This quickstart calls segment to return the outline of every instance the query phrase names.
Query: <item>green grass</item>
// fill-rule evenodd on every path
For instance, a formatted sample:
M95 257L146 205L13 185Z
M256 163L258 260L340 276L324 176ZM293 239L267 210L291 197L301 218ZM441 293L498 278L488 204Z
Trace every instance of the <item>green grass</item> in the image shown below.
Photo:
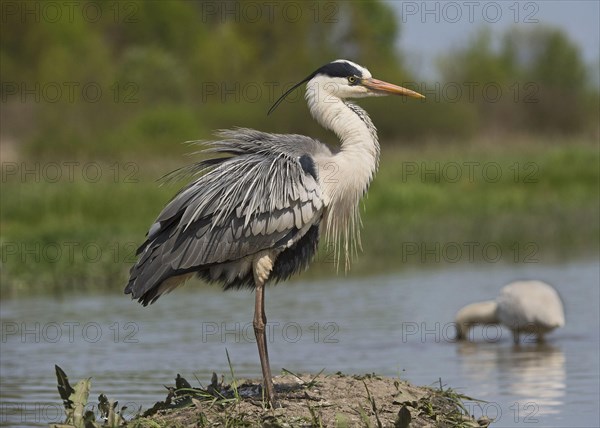
M460 261L488 261L496 258L492 250L496 247L502 251L501 261L525 262L530 261L549 262L598 251L598 174L599 154L597 145L573 141L557 144L526 140L506 146L468 147L429 147L422 151L384 153L381 171L370 189L365 220L365 252L368 256L364 263L371 265L375 261L382 269L393 260L418 263L440 260L450 262L455 258L453 250L459 247L463 252ZM406 170L416 166L418 172L410 176ZM455 180L458 169L464 174L460 180ZM467 256L469 248L474 248L473 257ZM472 177L468 176L468 165L472 165ZM437 244L439 250L430 255L427 251L435 249ZM482 249L487 245L489 250L487 256ZM497 179L497 170L503 174Z
M352 273L363 274L400 269L404 266L444 263L499 262L548 262L598 254L599 230L599 152L597 143L580 139L545 141L529 137L508 141L480 141L468 143L432 142L420 145L383 146L380 170L364 203L363 252L353 266ZM172 169L191 161L187 158L149 159L132 164L122 162L116 165L99 163L102 177L96 181L85 178L81 161L72 180L67 177L63 166L63 180L50 183L49 172L22 176L23 162L30 168L37 162L43 167L43 161L19 161L17 174L8 174L3 163L1 210L1 289L3 296L34 291L67 292L71 290L121 290L126 281L128 268L135 259L135 250L163 205L177 192L178 184L159 187L156 179ZM336 274L328 243L323 243L322 250L307 275L311 277Z

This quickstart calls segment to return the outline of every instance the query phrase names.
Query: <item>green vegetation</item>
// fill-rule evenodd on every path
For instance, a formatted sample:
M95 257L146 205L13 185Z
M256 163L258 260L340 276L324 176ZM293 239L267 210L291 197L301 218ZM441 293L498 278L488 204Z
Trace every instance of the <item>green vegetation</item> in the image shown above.
M468 143L426 143L405 147L383 147L380 171L364 203L363 251L353 265L352 273L365 274L423 264L492 262L507 263L550 262L598 253L599 224L598 168L600 157L595 143L583 140L546 141L525 139L475 141ZM176 162L121 164L97 164L103 176L96 182L86 179L84 162L77 167L71 182L66 175L58 182L20 180L20 171L9 177L2 194L2 294L7 295L31 291L121 290L126 282L128 269L135 259L135 250L163 205L177 192L178 184L159 187L156 178L191 160L182 158ZM336 275L331 245L323 241L320 254L305 276Z
M130 1L126 3L77 2L74 13L62 13L56 22L22 18L21 11L7 13L0 30L3 137L18 144L20 152L30 158L121 158L164 155L179 150L174 143L208 135L210 131L235 125L275 131L323 135L321 128L308 117L300 90L278 110L274 121L264 114L278 96L317 67L335 58L353 58L384 80L416 87L428 96L427 101L406 103L401 110L402 120L398 121L398 98L364 102L377 121L381 136L389 140L430 137L473 137L481 133L578 133L598 138L598 88L594 86L577 46L560 30L541 26L524 30L512 28L502 36L499 48L492 41L492 34L484 29L468 43L440 60L441 82L426 82L405 67L402 54L396 48L401 29L390 5L379 2L294 2L298 17L287 15L281 6L274 11L261 3L227 2L227 7L216 2L158 1ZM98 20L88 19L83 11L100 9ZM41 8L44 2L29 2L29 9ZM252 7L255 13L259 19L249 19Z
M586 131L592 134L597 133L599 109L598 100L598 88L593 87L577 46L570 41L561 31L551 27L537 26L534 30L515 27L501 36L500 48L494 49L491 31L485 28L474 35L471 43L456 52L452 52L439 61L444 83L451 85L454 81L471 87L467 101L477 111L470 113L475 115L475 132L490 131L502 133L527 131L550 135L554 133L569 134Z
M118 410L118 402L111 401L103 394L99 394L97 407L98 415L88 407L88 400L91 387L91 378L83 379L78 382L74 387L71 386L65 373L59 366L55 365L55 369L58 385L58 390L65 409L66 418L64 424L51 424L50 428L99 428L100 426L112 428L120 427L125 425L125 420L123 414L126 409L125 405ZM96 422L101 417L104 422L102 425Z
M266 406L261 390L260 382L248 380L240 383L233 376L231 384L227 384L214 373L208 386L193 387L187 380L178 374L174 386L167 387L168 393L164 401L157 402L151 408L144 411L140 408L135 416L128 422L123 416L126 407L117 410L118 403L109 401L104 394L99 395L98 414L91 410L86 411L91 384L90 378L79 381L74 388L70 385L66 375L60 367L56 366L59 392L65 406L66 420L63 424L52 424L52 428L85 428L101 426L96 422L101 416L106 427L127 426L141 428L203 426L246 427L259 426L282 427L321 427L328 426L345 427L354 426L375 427L391 426L405 428L410 426L471 427L488 427L492 420L482 417L476 421L469 413L463 402L474 400L440 384L439 390L426 387L417 387L398 379L383 378L374 374L348 376L339 372L333 375L299 375L289 372L277 378L277 399L279 404L273 408ZM238 395L238 389L244 392Z
M441 147L436 145L417 150L392 151L391 155L384 152L381 173L374 182L367 201L365 228L365 260L358 265L374 269L385 269L386 265L469 262L546 263L597 253L599 230L596 220L599 214L598 175L599 154L596 144L579 141L555 142L528 139L497 140L457 147Z
M427 263L484 262L547 262L598 253L598 133L599 97L576 45L557 29L540 26L528 30L510 29L496 42L485 28L467 44L439 60L440 82L423 82L406 67L396 47L400 28L389 5L379 2L323 2L293 3L302 9L298 20L261 10L261 20L243 19L244 3L228 3L235 13L228 15L213 2L130 2L80 2L74 14L62 13L57 22L22 18L22 13L7 14L0 29L0 77L2 88L2 197L0 201L0 275L2 296L41 291L61 292L122 289L136 249L157 213L179 188L176 184L158 188L156 178L191 161L181 154L194 150L180 142L209 138L213 129L243 126L274 132L302 133L333 143L332 137L310 118L299 92L268 118L265 113L273 101L289 86L332 58L346 57L368 66L378 78L418 88L429 97L423 102L393 98L363 101L379 130L382 143L382 166L365 202L363 252L354 264L352 273L365 274ZM317 261L306 275L336 274L331 243L323 242ZM86 19L79 8L102 8L98 20ZM501 88L501 99L481 91L483 87ZM26 2L33 11L45 2Z

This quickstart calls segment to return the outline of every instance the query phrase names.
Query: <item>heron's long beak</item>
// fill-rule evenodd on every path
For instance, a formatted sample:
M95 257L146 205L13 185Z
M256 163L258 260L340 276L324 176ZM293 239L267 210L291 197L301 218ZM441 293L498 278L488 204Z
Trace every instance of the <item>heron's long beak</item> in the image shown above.
M362 85L370 89L381 93L407 96L421 99L426 97L421 94L406 88L372 78L362 79Z

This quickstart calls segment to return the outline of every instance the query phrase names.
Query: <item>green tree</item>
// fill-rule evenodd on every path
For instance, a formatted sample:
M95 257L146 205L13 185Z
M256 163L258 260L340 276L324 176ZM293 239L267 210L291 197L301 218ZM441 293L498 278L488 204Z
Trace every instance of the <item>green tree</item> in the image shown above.
M90 156L114 156L144 148L145 153L163 153L179 146L180 141L208 137L209 130L237 125L284 132L323 133L307 113L301 94L296 94L277 113L277 121L266 116L267 109L283 91L325 62L342 57L362 63L394 82L408 79L395 46L399 30L390 6L380 1L358 2L299 2L268 3L236 1L175 1L91 2L77 3L73 20L64 16L61 22L36 22L13 16L1 28L2 81L23 82L27 88L35 84L75 82L80 88L89 82L100 86L103 92L100 100L91 102L79 93L75 100L28 102L25 110L15 96L3 107L15 116L23 110L31 116L24 123L36 123L31 136L8 124L25 142L31 156L86 154ZM86 19L81 11L90 5L101 10L99 21ZM381 131L393 133L396 127L393 118L381 121ZM256 86L261 93L244 92ZM378 111L389 116L385 106Z
M480 131L491 131L512 132L517 131L575 133L583 131L591 118L586 112L589 87L587 73L579 49L561 30L549 27L537 27L533 29L521 29L516 27L510 29L502 36L498 45L494 45L491 30L483 28L466 47L446 55L440 62L440 67L445 83L452 82L460 84L477 84L480 88L487 84L497 85L502 90L502 96L492 101L481 91L475 91L475 97L468 101L477 112Z
M586 92L589 88L587 71L578 47L561 30L548 27L543 27L528 31L516 29L505 34L503 47L505 55L510 54L522 79L535 84L535 101L525 105L528 120L532 128L542 131L576 132L581 130L586 122L585 103Z

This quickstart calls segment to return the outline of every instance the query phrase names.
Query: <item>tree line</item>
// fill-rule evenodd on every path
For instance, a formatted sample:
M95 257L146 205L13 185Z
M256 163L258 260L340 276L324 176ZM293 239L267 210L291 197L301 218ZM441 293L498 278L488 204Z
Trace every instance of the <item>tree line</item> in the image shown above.
M384 142L431 137L440 138L467 138L486 133L598 134L598 88L593 85L579 48L560 29L538 26L533 30L512 29L497 37L484 27L466 45L438 59L439 82L422 81L406 66L397 45L400 27L391 7L383 2L194 2L128 1L120 2L11 2L4 4L0 44L3 133L18 141L30 156L50 156L68 153L90 156L112 156L134 152L151 156L169 151L186 152L178 142L209 137L211 130L236 126L253 127L274 132L297 132L320 136L327 135L309 118L300 89L269 118L265 113L278 96L317 67L335 58L348 58L368 67L377 77L421 91L429 98L425 101L401 102L393 100L364 101L374 118Z

